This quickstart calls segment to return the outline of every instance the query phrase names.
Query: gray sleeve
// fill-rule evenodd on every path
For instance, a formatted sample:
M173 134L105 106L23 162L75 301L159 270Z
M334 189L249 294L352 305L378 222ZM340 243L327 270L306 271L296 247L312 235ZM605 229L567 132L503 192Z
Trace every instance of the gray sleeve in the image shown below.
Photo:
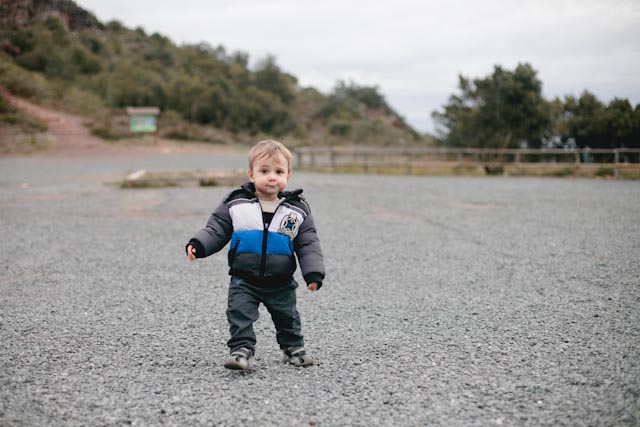
M192 239L200 242L204 251L202 258L211 255L219 251L228 243L231 238L232 230L232 221L229 212L228 206L225 202L217 207L208 220L206 226L195 234Z
M295 251L297 255L301 270L303 276L308 283L311 281L319 281L321 284L325 274L325 270L322 250L313 218L310 212L301 225L297 236L294 241Z

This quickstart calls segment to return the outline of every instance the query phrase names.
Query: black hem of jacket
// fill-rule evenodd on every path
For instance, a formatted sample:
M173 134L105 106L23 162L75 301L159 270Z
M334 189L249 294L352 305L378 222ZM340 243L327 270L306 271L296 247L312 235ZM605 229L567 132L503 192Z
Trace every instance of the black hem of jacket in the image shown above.
M289 284L293 280L293 276L274 276L262 278L251 275L241 271L230 269L229 274L230 276L237 277L243 280L253 286L264 288L277 288Z
M231 276L237 277L256 287L269 288L276 288L286 284L290 283L294 276L275 276L262 278L247 274L241 271L230 269L229 274ZM322 275L319 273L310 273L305 276L305 281L307 285L314 282L318 283L318 289L320 289L322 285Z

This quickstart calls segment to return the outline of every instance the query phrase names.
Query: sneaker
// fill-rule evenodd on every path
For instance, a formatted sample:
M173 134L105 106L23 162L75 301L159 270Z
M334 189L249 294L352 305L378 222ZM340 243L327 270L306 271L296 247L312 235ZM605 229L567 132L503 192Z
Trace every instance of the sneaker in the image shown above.
M252 370L254 365L254 358L252 350L248 348L244 347L233 352L225 358L224 363L224 367L228 369L237 370Z
M283 361L290 363L296 366L308 366L314 364L313 357L306 353L304 347L287 347L289 348L283 349L284 355Z

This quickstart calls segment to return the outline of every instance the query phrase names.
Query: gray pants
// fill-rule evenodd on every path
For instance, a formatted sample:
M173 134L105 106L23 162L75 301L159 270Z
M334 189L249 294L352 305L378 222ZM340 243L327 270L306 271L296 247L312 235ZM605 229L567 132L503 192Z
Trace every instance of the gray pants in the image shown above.
M256 337L253 328L253 324L259 317L259 304L263 303L271 315L276 331L276 339L281 348L296 346L305 346L301 330L300 316L296 308L296 289L298 285L296 281L292 279L290 283L274 289L256 287L237 277L232 277L229 287L227 315L231 338L226 342L231 352L243 347L249 348L255 353Z

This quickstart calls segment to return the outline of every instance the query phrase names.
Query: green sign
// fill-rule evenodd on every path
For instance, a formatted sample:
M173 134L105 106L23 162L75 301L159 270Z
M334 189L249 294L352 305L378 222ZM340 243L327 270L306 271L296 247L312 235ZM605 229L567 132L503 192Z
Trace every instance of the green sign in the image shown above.
M156 132L157 128L156 121L156 116L152 114L132 114L130 117L130 132L135 133Z

